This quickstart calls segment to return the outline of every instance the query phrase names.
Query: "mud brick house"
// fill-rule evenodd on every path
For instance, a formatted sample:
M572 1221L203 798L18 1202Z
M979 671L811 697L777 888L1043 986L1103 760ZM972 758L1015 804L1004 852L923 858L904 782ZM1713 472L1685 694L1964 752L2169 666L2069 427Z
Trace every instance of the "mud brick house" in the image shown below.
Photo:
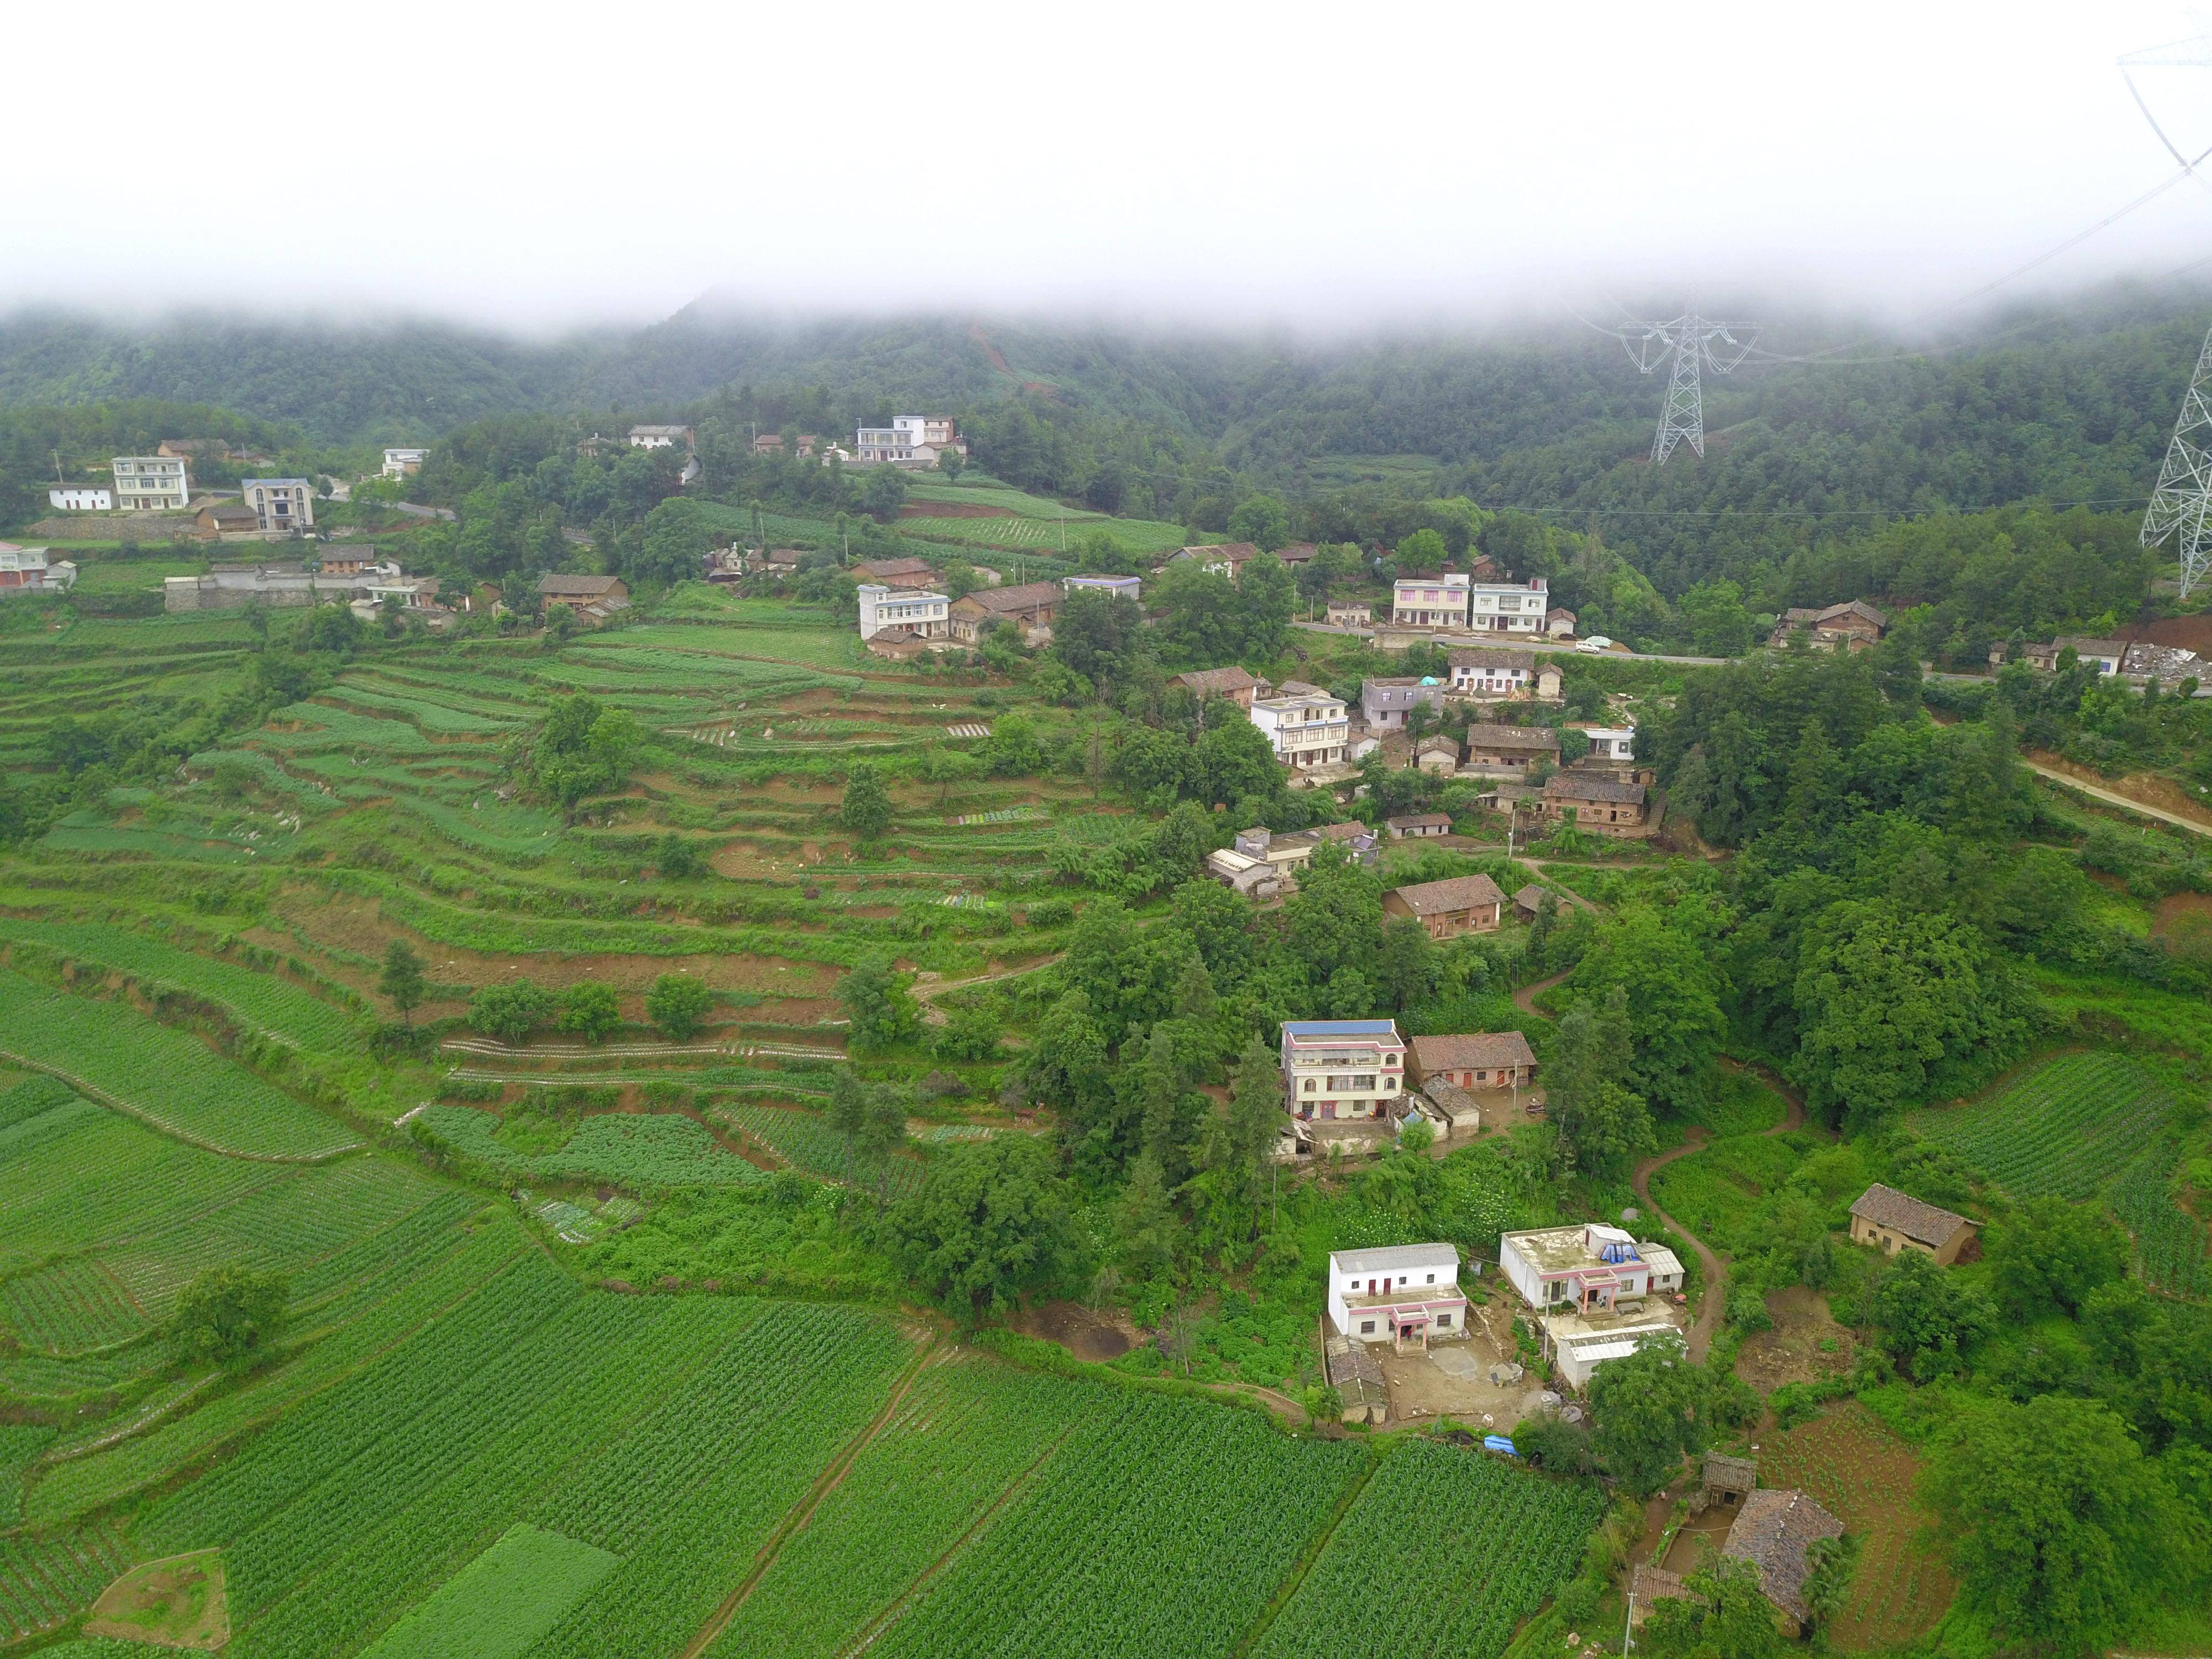
M1500 927L1504 899L1503 892L1488 876L1474 875L1399 888L1385 895L1382 906L1387 915L1410 917L1421 922L1433 939L1445 939L1471 933L1494 931Z

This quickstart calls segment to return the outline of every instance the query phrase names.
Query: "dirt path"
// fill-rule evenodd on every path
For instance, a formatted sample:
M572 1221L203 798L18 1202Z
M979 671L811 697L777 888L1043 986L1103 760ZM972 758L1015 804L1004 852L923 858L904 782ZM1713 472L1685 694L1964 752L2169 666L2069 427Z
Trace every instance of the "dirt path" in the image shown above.
M858 1458L892 1420L916 1382L931 1364L941 1362L947 1355L936 1348L934 1336L927 1338L878 1413L817 1478L804 1498L789 1511L769 1540L758 1550L751 1571L680 1652L678 1659L697 1659L717 1638L778 1559L782 1543L806 1525L821 1503L835 1492Z
M1056 952L1028 963L955 981L943 981L928 969L916 975L910 993L921 1008L923 1024L935 1026L945 1024L948 1017L934 1005L936 997L977 985L998 981L1040 970L1059 962L1065 952Z
M1550 1018L1534 1006L1534 998L1540 994L1562 982L1573 970L1569 969L1534 982L1514 991L1511 994L1514 1005L1523 1012L1537 1018Z
M1692 1361L1703 1361L1725 1309L1726 1262L1700 1238L1661 1207L1652 1197L1650 1184L1651 1175L1664 1165L1703 1150L1710 1139L1702 1126L1692 1127L1684 1144L1640 1162L1632 1175L1632 1188L1663 1226L1688 1241L1701 1266L1703 1289L1698 1316L1688 1334L1687 1346ZM1724 1061L1736 1069L1756 1072L1786 1101L1784 1120L1760 1133L1770 1136L1804 1126L1805 1117L1802 1100L1761 1069L1734 1061Z
M2184 829L2202 836L2212 836L2212 827L2113 791L2085 781L2058 770L2024 758L2020 763L2038 775L2100 801Z

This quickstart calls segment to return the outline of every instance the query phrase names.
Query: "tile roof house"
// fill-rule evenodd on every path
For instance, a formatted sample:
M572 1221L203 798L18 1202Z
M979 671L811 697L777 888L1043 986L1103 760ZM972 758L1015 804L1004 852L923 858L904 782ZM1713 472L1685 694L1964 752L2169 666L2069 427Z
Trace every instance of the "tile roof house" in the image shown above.
M1524 1036L1518 1031L1413 1036L1410 1041L1409 1073L1418 1084L1440 1080L1466 1089L1522 1086L1533 1082L1537 1061Z
M628 597L627 585L619 578L607 575L551 573L542 577L537 588L541 598L564 603L580 600L603 599L612 597Z
M934 587L939 575L934 568L923 559L914 556L862 562L849 568L856 581L894 588L929 589Z
M1262 550L1255 544L1245 542L1184 546L1170 556L1166 563L1194 562L1201 568L1234 580L1244 563Z
M1535 883L1529 883L1512 895L1512 900L1517 916L1533 921L1538 914L1542 902L1548 891Z
M1931 1256L1941 1266L1951 1265L1971 1240L1978 1224L1879 1182L1870 1187L1851 1206L1850 1236L1854 1243L1875 1246L1892 1255L1907 1248Z
M1457 738L1440 733L1424 737L1413 747L1413 766L1422 772L1445 777L1455 775L1458 769L1462 746Z
M1266 680L1256 678L1240 666L1231 666L1182 673L1175 677L1175 682L1186 687L1201 700L1210 696L1224 696L1249 710L1255 696L1265 696L1272 689Z
M1547 761L1556 763L1561 748L1559 732L1553 728L1477 723L1469 725L1466 735L1468 769L1488 775L1522 775L1534 764Z
M1651 827L1646 823L1647 795L1646 786L1567 771L1547 780L1542 795L1527 804L1533 812L1562 822L1571 810L1577 828L1601 834L1636 837L1649 834Z
M1408 917L1421 921L1433 939L1445 939L1468 933L1494 931L1501 925L1504 894L1488 876L1475 875L1397 888L1384 896L1383 907L1386 915Z
M1428 838L1447 836L1451 833L1452 821L1448 813L1430 813L1400 815L1385 819L1385 826L1391 839Z
M1028 633L1048 627L1066 597L1066 590L1055 580L1039 581L979 589L951 603L949 613L953 637L971 645L1000 622L1011 623Z
M1792 607L1778 619L1769 642L1776 649L1787 646L1791 635L1802 629L1808 632L1810 643L1814 648L1859 651L1877 644L1889 628L1886 613L1864 601L1856 600L1821 608Z
M1802 1627L1809 1614L1803 1589L1813 1568L1807 1552L1814 1540L1841 1536L1844 1525L1808 1493L1796 1489L1760 1489L1747 1493L1722 1551L1725 1556L1751 1562L1758 1571L1761 1589L1771 1604Z

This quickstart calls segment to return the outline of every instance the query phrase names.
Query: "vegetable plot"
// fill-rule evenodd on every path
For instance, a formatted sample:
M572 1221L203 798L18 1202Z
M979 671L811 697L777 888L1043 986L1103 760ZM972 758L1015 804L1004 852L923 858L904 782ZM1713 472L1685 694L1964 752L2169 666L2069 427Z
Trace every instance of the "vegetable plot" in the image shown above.
M1917 1133L1948 1148L2020 1198L2053 1195L2073 1200L2084 1200L2160 1136L2170 1119L2175 1103L2156 1079L2123 1055L2106 1051L2063 1055L2021 1078L2002 1093L1965 1107L1915 1114L1909 1121Z

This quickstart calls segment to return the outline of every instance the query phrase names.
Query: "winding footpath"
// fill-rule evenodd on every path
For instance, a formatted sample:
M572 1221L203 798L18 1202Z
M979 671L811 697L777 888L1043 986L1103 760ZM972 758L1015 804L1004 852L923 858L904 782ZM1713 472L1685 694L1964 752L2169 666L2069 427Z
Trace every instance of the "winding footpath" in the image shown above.
M1708 1245L1656 1202L1650 1193L1650 1180L1656 1170L1705 1149L1711 1139L1704 1127L1691 1127L1685 1144L1645 1159L1636 1167L1631 1177L1632 1188L1664 1228L1688 1241L1701 1267L1702 1291L1698 1312L1687 1336L1688 1357L1694 1362L1703 1362L1726 1308L1726 1262ZM1752 1071L1785 1100L1785 1113L1782 1121L1759 1133L1769 1137L1804 1126L1805 1117L1801 1098L1771 1075L1731 1061L1731 1069Z

